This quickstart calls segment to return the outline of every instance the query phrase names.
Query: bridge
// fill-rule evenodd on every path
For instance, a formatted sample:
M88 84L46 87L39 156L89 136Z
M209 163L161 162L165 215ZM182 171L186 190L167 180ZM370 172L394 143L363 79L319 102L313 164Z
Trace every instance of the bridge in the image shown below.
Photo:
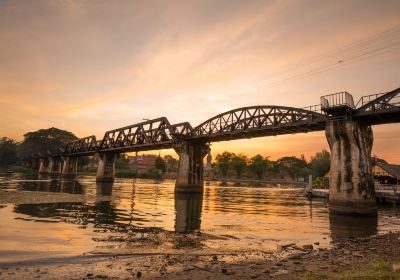
M319 105L302 108L269 105L238 108L218 115L194 127L187 122L172 124L164 117L159 118L112 130L106 132L101 140L97 140L95 136L90 136L71 142L55 151L31 157L28 161L39 159L39 173L61 174L62 178L76 177L78 157L96 155L99 163L96 180L100 182L110 182L114 181L115 161L120 153L174 148L179 156L179 167L176 185L176 192L201 192L203 188L203 159L210 149L208 145L212 142L318 131L325 131L331 152L330 209L335 212L363 214L376 213L375 194L371 168L371 153L373 138L371 125L375 125L400 122L400 88L389 92L364 96L355 104L353 96L347 92L343 92L322 96Z

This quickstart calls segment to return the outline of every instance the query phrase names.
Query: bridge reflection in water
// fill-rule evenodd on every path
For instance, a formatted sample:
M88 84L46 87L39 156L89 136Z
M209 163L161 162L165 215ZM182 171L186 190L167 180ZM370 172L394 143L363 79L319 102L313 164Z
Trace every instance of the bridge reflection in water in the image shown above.
M193 194L181 193L175 193L175 210L176 214L175 223L175 232L180 233L187 233L195 231L200 229L201 225L202 203L203 199L203 195L198 193Z
M320 242L322 246L329 246L330 241L336 242L343 238L375 235L378 232L400 229L399 210L380 208L378 217L350 217L330 215L325 201L316 200L309 202L304 197L302 189L294 186L271 186L237 185L230 184L220 185L213 182L205 187L205 192L192 194L175 193L173 181L131 180L118 180L114 184L95 181L93 177L82 177L79 181L57 180L37 180L17 178L5 182L0 176L0 185L23 190L74 193L83 198L82 202L72 202L16 204L11 211L20 218L17 223L19 232L24 232L27 238L40 229L44 239L50 235L58 236L65 228L64 224L78 225L78 227L68 227L76 240L85 237L93 238L95 246L99 246L98 240L103 240L109 237L126 237L128 242L136 242L142 238L142 234L149 236L173 236L173 232L180 234L200 232L206 236L218 236L218 241L204 241L213 243L212 246L240 246L244 248L262 243L266 247L275 246L277 242ZM56 232L46 225L50 222L59 225Z
M331 235L331 238L334 243L353 237L355 238L360 237L369 237L378 233L378 216L362 217L346 216L334 214L330 213L329 216L329 227Z

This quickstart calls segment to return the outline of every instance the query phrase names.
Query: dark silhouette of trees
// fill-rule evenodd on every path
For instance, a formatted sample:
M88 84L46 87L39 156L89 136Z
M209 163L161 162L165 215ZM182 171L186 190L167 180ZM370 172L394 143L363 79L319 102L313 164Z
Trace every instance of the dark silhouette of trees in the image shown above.
M308 172L307 167L307 163L304 159L300 159L294 156L289 156L291 157L283 157L277 160L276 163L278 170L287 172L289 175L293 180L300 177L304 177L306 176Z
M162 158L159 156L158 156L155 161L155 169L161 172L162 174L165 173L165 172L167 168L166 161Z
M236 174L237 178L241 178L243 174L247 167L248 161L249 161L246 155L245 155L241 153L239 154L232 154L231 161L232 168L233 168Z
M45 154L48 151L54 151L65 146L68 142L79 139L72 133L67 131L52 127L48 129L41 129L33 132L29 132L24 135L24 140L19 146L19 157L27 157L31 155L36 155L39 153Z
M17 142L12 139L5 137L4 137L0 139L0 166L8 166L16 163L17 161Z
M226 151L221 154L218 154L216 157L216 164L218 171L224 179L226 177L231 167L231 161L234 154Z
M330 153L325 149L320 152L316 152L315 156L311 157L311 160L309 164L309 168L311 172L311 174L315 177L321 177L325 175L330 169Z
M271 164L268 158L263 158L261 155L257 154L257 155L251 158L249 167L252 172L256 175L258 179L261 179L266 172L267 172L268 168L270 168Z

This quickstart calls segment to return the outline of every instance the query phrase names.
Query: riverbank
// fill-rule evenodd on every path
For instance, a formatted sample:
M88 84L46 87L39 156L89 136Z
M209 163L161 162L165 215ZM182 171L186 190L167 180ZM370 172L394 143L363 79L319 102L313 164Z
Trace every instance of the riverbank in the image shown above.
M351 238L335 243L332 248L320 248L318 244L313 244L298 246L294 243L278 246L278 250L269 252L256 250L240 251L234 251L227 253L200 251L196 249L191 250L189 246L185 248L185 243L190 241L190 235L181 235L183 247L177 249L175 253L147 253L100 255L87 255L62 259L51 259L19 263L0 263L0 279L30 279L34 278L47 279L133 279L137 278L148 279L293 279L400 279L400 232L377 235L368 238Z

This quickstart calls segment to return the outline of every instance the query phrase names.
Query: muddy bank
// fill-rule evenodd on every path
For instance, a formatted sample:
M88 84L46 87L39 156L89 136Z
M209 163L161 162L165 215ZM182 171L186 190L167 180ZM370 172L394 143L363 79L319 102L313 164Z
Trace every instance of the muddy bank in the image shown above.
M50 203L73 202L79 202L84 203L89 200L103 201L107 201L111 200L111 196L101 196L78 194L74 194L54 192L27 191L14 190L0 190L0 204L6 204L10 203L15 204L33 204Z
M400 233L390 233L383 235L377 235L370 238L351 238L337 242L331 249L320 248L318 244L311 244L299 247L295 244L285 244L280 246L276 252L267 252L254 250L248 251L237 251L224 254L212 253L203 253L187 249L178 250L174 253L168 254L157 253L151 254L142 253L121 255L116 254L103 256L99 255L65 259L35 263L29 263L0 264L0 279L29 279L33 278L48 279L194 279L292 279L310 272L323 275L338 272L351 267L355 267L375 261L384 260L398 267L400 258Z

